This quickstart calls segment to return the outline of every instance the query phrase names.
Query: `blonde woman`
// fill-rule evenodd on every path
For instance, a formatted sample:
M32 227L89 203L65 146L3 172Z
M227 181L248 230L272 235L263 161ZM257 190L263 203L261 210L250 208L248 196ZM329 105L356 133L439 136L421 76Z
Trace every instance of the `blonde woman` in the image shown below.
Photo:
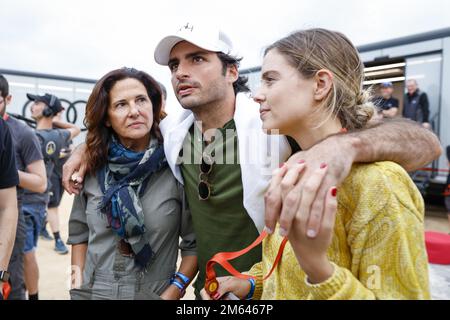
M279 221L281 225L263 242L263 260L251 268L249 274L254 276L255 282L229 277L219 278L219 295L232 291L238 298L269 299L429 299L427 259L424 243L424 203L418 190L403 168L392 162L378 162L367 164L355 164L350 173L341 185L331 188L326 198L323 218L305 216L310 208L301 208L297 211L298 204L285 197ZM264 129L279 129L280 134L288 135L294 138L304 151L329 136L363 128L372 116L374 111L369 94L363 90L364 68L357 51L351 42L343 34L322 29L312 29L294 33L276 42L266 49L262 70L262 84L254 99L259 103ZM287 172L285 165L274 175L272 184L277 185L282 178L284 183L295 185L305 168L305 164L301 160L297 165L297 170ZM289 240L280 263L272 276L263 283L262 278L270 271L284 236ZM327 164L323 163L315 173L315 183L320 185L327 170ZM311 224L321 225L316 233ZM302 201L302 206L312 201Z

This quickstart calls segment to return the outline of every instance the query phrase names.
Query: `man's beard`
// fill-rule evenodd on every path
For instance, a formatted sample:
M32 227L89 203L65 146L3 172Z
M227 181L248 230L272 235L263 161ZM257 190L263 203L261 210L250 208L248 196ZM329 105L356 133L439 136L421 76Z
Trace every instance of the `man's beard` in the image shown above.
M197 90L196 95L190 95L185 97L179 98L177 95L177 99L182 107L185 109L191 110L200 108L203 106L209 105L224 98L225 96L223 88L225 88L225 84L220 83L216 80L215 82L209 84L208 88L198 85L196 88ZM187 100L183 102L183 99Z

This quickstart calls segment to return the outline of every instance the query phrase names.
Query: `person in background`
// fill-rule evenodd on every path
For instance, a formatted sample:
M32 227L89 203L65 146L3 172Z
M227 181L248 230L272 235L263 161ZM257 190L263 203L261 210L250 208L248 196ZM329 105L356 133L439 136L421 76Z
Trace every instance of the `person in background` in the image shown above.
M61 238L60 233L60 225L58 211L54 209L56 203L49 201L56 199L60 201L61 190L57 190L59 184L56 180L57 186L52 184L52 178L58 168L62 152L81 131L76 125L61 121L59 115L64 109L56 96L48 94L41 96L27 94L27 97L35 103L31 106L32 116L37 122L36 132L40 140L45 162L48 182L47 194L45 195L48 215L46 216L53 234L55 242L55 251L60 254L67 254L68 250ZM52 209L48 209L49 204Z
M50 178L51 188L49 192L48 213L42 222L42 228L40 233L40 237L45 240L49 240L50 241L54 239L48 232L46 227L47 223L47 217L57 217L51 220L57 224L55 230L59 229L58 219L59 215L59 208L62 198L64 191L62 184L62 167L69 156L70 156L71 150L72 141L70 140L67 144L63 146L60 152L59 158L55 160L55 164L54 169ZM61 118L63 111L60 111L55 117L58 122L63 120ZM57 252L63 253L68 251L61 247L63 249Z
M9 276L8 267L15 240L18 215L16 187L19 183L19 178L15 160L15 154L9 129L4 120L0 117L0 245L0 300L4 299L3 293L7 283L9 283ZM6 102L0 101L1 105Z
M67 142L80 133L80 129L74 125L54 120L55 115L63 110L60 100L55 96L50 94L46 94L42 96L37 95L27 94L28 99L34 101L31 107L31 116L36 122L36 133L39 139L46 169L47 183L47 188L45 193L36 193L29 190L25 189L24 193L23 208L26 224L26 239L24 251L24 276L29 299L38 300L39 269L35 253L39 236L41 229L41 223L46 214L49 197L49 191L51 188L50 178L62 148ZM61 238L59 232L59 222L58 217L54 217L48 216L49 222L53 229L55 240L55 251L65 255L68 251ZM53 129L54 125L62 129Z
M29 126L6 113L6 108L12 102L13 98L9 91L9 86L8 82L4 76L0 75L0 107L0 115L5 121L10 130L15 152L16 165L18 170L19 180L19 184L17 188L17 198L19 215L15 242L13 252L10 261L9 270L12 287L9 297L10 300L25 300L24 265L24 250L26 235L26 230L25 219L22 208L23 198L27 196L24 193L24 188L38 193L46 192L47 185L47 180L45 166L40 144L38 138L35 133Z
M430 114L428 97L426 93L419 90L418 84L415 79L409 79L406 83L407 92L404 99L403 117L407 118L422 124L426 128L431 130L431 126L429 122L429 118Z
M379 108L383 116L387 118L392 118L396 116L398 112L399 104L398 99L394 98L393 95L394 90L392 82L383 82L380 86L380 92L381 96L375 99L375 105Z

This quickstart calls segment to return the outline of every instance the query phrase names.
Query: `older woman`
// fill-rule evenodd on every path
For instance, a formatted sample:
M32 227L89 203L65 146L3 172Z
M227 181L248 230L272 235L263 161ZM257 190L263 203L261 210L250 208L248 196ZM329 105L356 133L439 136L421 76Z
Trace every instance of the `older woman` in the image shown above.
M85 123L88 130L86 140L88 173L81 193L75 197L69 223L69 242L72 246L72 280L73 288L70 292L72 299L179 299L197 271L196 243L183 189L173 176L166 162L162 145L162 137L158 128L161 105L161 91L157 82L146 73L134 69L124 68L110 72L97 82L87 103ZM179 248L183 259L177 273L176 268ZM179 237L183 238L179 245Z

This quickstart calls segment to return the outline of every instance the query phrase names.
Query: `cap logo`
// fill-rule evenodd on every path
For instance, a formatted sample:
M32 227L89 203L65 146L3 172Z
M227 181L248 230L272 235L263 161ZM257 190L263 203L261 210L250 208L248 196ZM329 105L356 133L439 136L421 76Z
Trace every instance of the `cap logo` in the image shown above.
M187 24L183 26L178 30L180 31L184 30L182 29L189 30L192 32L194 27L189 23L185 23Z

